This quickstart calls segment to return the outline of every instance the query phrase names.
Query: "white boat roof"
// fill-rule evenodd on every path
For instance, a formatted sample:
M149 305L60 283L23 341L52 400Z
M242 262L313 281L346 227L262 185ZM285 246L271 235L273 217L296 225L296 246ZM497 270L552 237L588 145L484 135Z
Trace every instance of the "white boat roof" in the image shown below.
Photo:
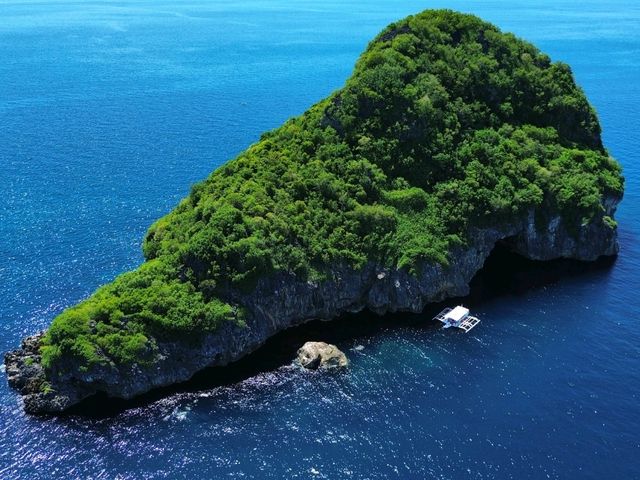
M456 322L461 320L469 314L469 309L466 308L462 306L457 306L454 308L449 312L445 315L445 318Z

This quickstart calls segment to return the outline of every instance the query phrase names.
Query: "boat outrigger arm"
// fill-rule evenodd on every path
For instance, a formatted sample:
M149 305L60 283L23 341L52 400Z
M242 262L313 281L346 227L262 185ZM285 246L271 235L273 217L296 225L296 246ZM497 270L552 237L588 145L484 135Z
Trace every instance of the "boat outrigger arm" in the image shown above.
M480 321L477 317L471 316L469 309L462 306L457 306L454 308L446 308L432 319L442 322L445 328L455 327L460 329L467 333L477 325Z

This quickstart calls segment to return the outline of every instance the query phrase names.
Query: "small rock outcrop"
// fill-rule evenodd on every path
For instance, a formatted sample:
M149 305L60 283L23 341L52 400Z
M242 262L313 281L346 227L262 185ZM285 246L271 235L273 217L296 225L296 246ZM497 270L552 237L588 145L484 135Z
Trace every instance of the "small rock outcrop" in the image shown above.
M297 360L301 366L308 369L331 368L342 368L348 366L348 360L345 354L334 345L323 342L306 342L297 352Z
M83 389L78 390L75 385L63 385L57 386L60 390L55 390L47 380L41 364L40 347L40 342L44 332L24 338L19 349L9 352L5 356L6 373L9 384L23 396L24 402L24 408L27 413L41 413L57 411L62 411L86 396Z

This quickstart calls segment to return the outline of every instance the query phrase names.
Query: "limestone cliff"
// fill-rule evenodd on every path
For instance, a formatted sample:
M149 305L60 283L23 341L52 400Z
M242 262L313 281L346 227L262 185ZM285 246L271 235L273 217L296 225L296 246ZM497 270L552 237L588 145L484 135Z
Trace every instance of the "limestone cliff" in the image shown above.
M531 259L544 260L563 258L592 261L601 256L609 256L618 254L617 231L605 223L602 216L583 226L576 236L569 233L560 217L552 215L546 226L535 225L535 212L531 211L521 222L473 231L471 244L453 253L448 268L436 263L423 265L420 275L414 276L402 270L391 270L372 263L358 271L345 267L335 267L329 280L319 283L301 281L292 275L282 274L262 279L256 289L248 295L238 294L237 300L247 306L251 312L246 327L229 326L212 334L161 344L156 361L149 367L134 366L128 370L107 369L87 376L69 364L67 373L53 384L47 383L39 361L38 343L40 335L26 338L21 348L7 354L5 359L7 375L11 386L23 394L25 410L31 413L59 412L100 391L114 397L131 398L155 388L186 381L203 368L228 364L252 352L278 331L316 319L329 320L345 312L356 312L367 309L378 314L403 311L419 313L429 303L467 294L470 280L481 267L497 242L504 241L517 253ZM607 215L612 217L619 199L610 198L605 202Z

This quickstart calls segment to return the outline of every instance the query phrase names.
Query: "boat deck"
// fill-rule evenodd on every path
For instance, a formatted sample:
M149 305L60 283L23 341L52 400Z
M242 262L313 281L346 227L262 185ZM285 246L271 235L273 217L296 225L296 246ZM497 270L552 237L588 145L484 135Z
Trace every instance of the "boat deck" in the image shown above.
M444 324L444 328L450 328L452 327L462 329L466 334L481 322L477 317L472 316L467 313L460 318L452 318L455 314L461 310L464 312L469 310L462 307L456 307L455 311L451 308L445 308L432 319L439 321Z

